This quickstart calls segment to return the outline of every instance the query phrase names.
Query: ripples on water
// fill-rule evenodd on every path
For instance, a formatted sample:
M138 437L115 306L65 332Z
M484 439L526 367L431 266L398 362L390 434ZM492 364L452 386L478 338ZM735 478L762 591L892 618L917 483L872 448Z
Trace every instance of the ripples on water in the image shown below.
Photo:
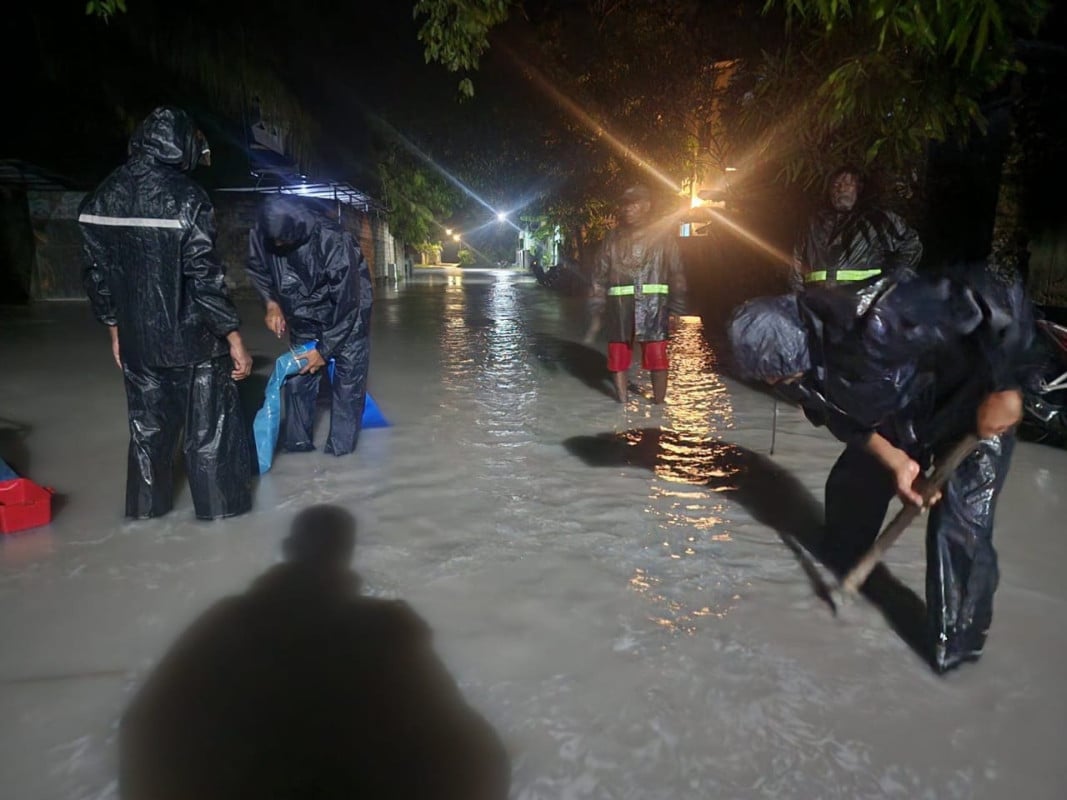
M686 321L671 342L672 373L666 406L652 407L647 374L633 370L637 390L624 408L612 401L602 346L583 346L583 302L554 295L514 272L456 272L378 291L370 386L393 427L365 432L355 456L336 460L320 453L286 454L259 483L254 513L215 527L191 523L189 503L164 520L114 527L122 489L110 474L105 502L70 507L47 559L5 543L4 556L34 562L9 572L11 640L30 644L47 630L43 645L12 650L14 659L50 665L77 640L76 662L146 664L163 649L125 649L94 618L163 633L148 617L183 621L212 598L237 590L276 556L277 532L292 512L313 502L340 503L357 513L360 529L355 564L369 593L403 597L432 625L437 649L506 742L514 762L514 797L529 800L729 798L979 798L1064 796L1048 789L1064 774L1056 745L1064 714L1057 666L1063 640L1050 628L1038 645L1024 635L1029 620L1061 618L1059 539L1034 536L1015 518L1016 562L1004 559L1007 608L1018 624L994 631L995 661L946 681L934 680L872 608L862 604L856 621L831 620L778 531L802 541L819 527L821 483L839 448L795 414L782 414L782 451L768 459L770 402L724 378L696 320ZM63 787L48 796L114 797L107 723L100 722L89 766L49 753ZM1016 459L1031 460L1031 506L1057 501L1062 464L1024 446ZM922 586L922 536L915 535L893 549L893 569ZM97 690L85 690L63 740L81 742ZM60 470L70 448L58 423L39 465ZM114 410L114 369L102 358L93 401ZM102 443L124 438L125 417L100 411ZM122 466L121 451L103 463L92 440L70 462ZM59 337L54 352L90 357L90 346ZM24 720L33 735L54 701ZM58 372L58 380L82 385L83 374ZM111 542L97 543L95 529L110 531ZM71 620L94 635L77 639ZM69 414L56 400L53 421ZM278 343L262 332L264 353ZM102 778L90 792L86 773ZM66 596L60 584L83 587Z
M425 426L393 431L391 481L379 503L401 505L400 519L425 531L385 561L408 574L397 589L431 612L441 643L464 671L489 682L469 687L511 744L516 770L514 796L521 798L701 798L725 796L828 796L826 781L847 763L860 767L868 757L861 744L833 739L826 711L840 701L740 631L734 613L761 603L753 585L785 575L803 602L813 603L792 554L756 519L792 502L814 521L819 506L805 488L769 460L730 441L738 435L734 402L697 319L685 319L670 344L671 370L667 405L654 408L647 373L635 368L630 376L638 388L624 409L611 400L602 343L593 349L580 344L585 322L581 301L558 297L515 272L457 273L443 280L415 284L398 295L399 312L382 333L399 352L437 351L417 363L437 362L439 371L410 402ZM880 778L851 783L872 789Z

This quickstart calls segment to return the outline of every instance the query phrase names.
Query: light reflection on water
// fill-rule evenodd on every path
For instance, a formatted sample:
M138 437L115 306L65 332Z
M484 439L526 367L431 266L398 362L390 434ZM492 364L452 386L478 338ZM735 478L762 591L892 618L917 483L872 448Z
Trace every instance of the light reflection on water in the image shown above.
M691 586L693 577L700 579L700 565L711 553L732 541L722 493L730 491L729 480L737 467L726 466L713 442L727 435L735 423L729 395L716 370L717 360L703 334L700 318L685 318L673 336L669 348L671 368L667 396L653 469L655 479L649 485L648 511L655 521L655 530L648 535L654 539L661 561L641 571L640 590L660 615L656 623L672 631L689 634L698 633L697 619L704 617L722 618L735 605L740 596L719 597L713 608L706 605L709 596L698 586ZM695 560L697 575L671 567L670 561ZM639 447L646 432L637 429L624 434L631 444ZM708 486L708 478L719 478L715 486Z
M38 647L16 648L14 674L71 650L70 619L109 618L110 605L83 604L85 615L69 617L81 598L141 600L122 628L154 641L162 616L183 623L195 606L244 587L250 577L272 561L291 512L311 502L340 502L360 517L356 564L369 594L403 597L431 625L435 643L469 699L502 735L513 761L515 800L611 799L1003 797L1008 788L1029 797L1063 796L1056 741L1063 719L1057 655L1065 648L1053 625L1034 633L1005 621L1043 618L1064 604L1057 564L1055 501L1064 454L1022 448L1002 511L1004 563L1012 568L995 649L982 664L946 681L932 676L891 632L878 610L861 603L859 620L834 621L810 590L792 554L773 534L818 524L817 492L840 447L794 420L805 436L787 436L779 458L766 458L765 398L732 386L732 403L714 374L700 371L716 357L685 327L675 339L675 370L666 408L656 409L639 397L622 409L603 393L603 352L579 346L582 304L553 295L514 273L423 277L381 296L374 323L371 387L393 427L366 432L355 455L340 460L318 453L285 455L260 485L255 513L208 529L193 522L190 504L160 520L117 528L121 487L113 480L100 505L75 496L76 526L110 532L107 543L45 532L3 542L12 639ZM55 704L28 730L35 755L18 776L35 789L50 775L48 797L113 796L111 731L121 709L94 689L102 699L72 717ZM99 456L58 435L69 410L53 387L35 395L53 432L37 440L34 463L51 474L65 462L99 464ZM129 674L161 653L164 642L120 646L106 631L75 646L76 668L118 657ZM895 547L894 560L920 588L924 569L921 534ZM57 566L32 570L7 558L41 559L17 548L43 540ZM101 410L114 400L106 358L93 378ZM56 353L79 347L80 321L50 342ZM123 439L124 411L113 407L102 433ZM1012 515L1022 500L1039 510ZM969 702L976 696L998 698L995 704ZM79 758L64 760L74 741ZM263 332L264 349L278 345Z
M765 430L752 430L751 420L767 418L764 398L725 385L714 371L716 359L694 322L682 326L670 346L673 366L666 406L657 409L636 392L624 409L607 397L603 347L584 348L582 305L544 291L524 276L500 271L410 286L401 295L403 325L386 329L394 350L430 367L431 377L403 399L410 424L392 429L392 463L367 465L365 484L376 487L365 513L378 516L362 552L371 586L396 574L398 592L426 614L469 696L500 729L515 760L514 797L535 800L580 797L704 800L710 797L975 797L982 783L965 773L971 748L957 753L959 763L927 763L909 742L919 715L932 743L959 735L957 692L925 681L875 610L845 631L829 619L791 552L773 532L800 536L821 526L821 506L812 494L839 451L832 441L806 436L802 452L767 458ZM995 751L985 715L966 723L966 735ZM903 702L905 710L884 720L889 732L869 737L869 718ZM921 577L921 544L916 545L913 572ZM647 376L635 367L634 380L647 387ZM952 713L927 712L941 702Z
M640 525L618 531L640 555L633 564L630 585L648 603L648 616L664 631L692 634L699 630L699 619L720 618L738 602L736 593L707 588L722 583L713 557L733 542L725 498L735 468L716 443L735 425L729 394L715 370L718 359L705 340L700 318L686 318L670 342L671 371L666 405L656 408L637 392L624 410L591 391L583 397L592 410L571 422L590 435L614 423L620 439L633 446L649 476L645 493L601 500L639 514ZM544 503L552 503L551 482L530 474L538 465L529 455L538 444L536 431L556 415L559 362L570 359L570 366L589 372L606 369L602 348L595 352L558 338L538 351L539 358L531 358L531 348L543 332L536 327L566 322L567 306L514 273L503 271L450 277L435 289L444 296L440 331L442 436L478 453L478 458L454 467L472 488L491 481L494 494L529 504L531 516L544 512ZM573 520L581 530L596 525L596 518ZM647 375L635 366L632 380L647 383ZM506 534L522 535L520 527L495 526ZM655 437L640 426L659 421Z

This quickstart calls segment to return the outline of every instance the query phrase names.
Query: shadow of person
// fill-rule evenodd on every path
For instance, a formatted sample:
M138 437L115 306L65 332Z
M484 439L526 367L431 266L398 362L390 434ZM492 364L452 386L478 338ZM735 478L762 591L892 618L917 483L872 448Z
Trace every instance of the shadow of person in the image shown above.
M598 350L587 345L547 334L539 333L531 337L530 343L531 351L541 364L553 372L560 369L577 378L590 388L615 400L615 393L607 366L606 356Z
M120 734L120 795L128 800L337 798L494 800L506 798L510 777L507 758L497 734L467 703L432 648L430 628L405 602L360 596L358 575L348 568L355 544L355 521L344 509L320 504L300 512L284 545L285 561L262 574L245 593L222 600L195 622L176 642L124 712Z
M724 492L748 511L753 518L773 529L796 556L816 595L836 611L830 587L820 573L812 559L827 563L829 554L823 549L824 527L824 508L794 475L766 455L728 442L703 440L661 428L641 428L623 432L571 437L563 442L564 448L590 466L636 466ZM927 635L925 605L921 599L880 564L862 587L862 593L878 608L897 635L928 663L932 656L932 648Z

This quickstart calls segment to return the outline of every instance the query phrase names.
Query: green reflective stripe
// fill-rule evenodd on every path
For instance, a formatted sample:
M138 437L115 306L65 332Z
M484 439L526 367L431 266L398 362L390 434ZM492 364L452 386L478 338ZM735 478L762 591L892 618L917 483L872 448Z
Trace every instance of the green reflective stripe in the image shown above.
M665 284L647 284L641 287L642 294L669 294L669 286ZM635 286L631 285L625 286L616 286L608 288L608 295L613 296L627 296L635 294Z
M836 273L835 278L838 282L852 282L865 280L882 274L882 270L878 269L873 269L869 270L840 270ZM805 283L815 283L828 281L828 272L824 270L810 272L805 278Z

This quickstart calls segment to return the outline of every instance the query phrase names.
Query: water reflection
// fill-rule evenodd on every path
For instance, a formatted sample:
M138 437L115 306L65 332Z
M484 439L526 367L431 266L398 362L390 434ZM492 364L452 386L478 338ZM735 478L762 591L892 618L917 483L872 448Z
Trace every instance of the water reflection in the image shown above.
M517 480L526 473L523 464L535 417L540 388L528 355L528 309L529 295L517 273L500 270L476 272L441 287L444 300L440 333L441 383L442 394L439 436L454 439L456 446L472 452L451 468L467 470L470 478L505 479L513 474Z
M498 446L521 446L529 444L529 431L539 388L527 355L528 342L524 309L520 301L515 273L502 271L492 272L493 282L489 285L484 307L491 321L484 338L484 360L478 378L480 388L478 402L480 412L477 423ZM504 468L515 459L522 459L520 454L508 455L502 460L494 454L498 466Z
M669 559L680 560L700 555L694 570L707 575L705 560L711 543L730 543L731 537L721 521L730 517L725 503L732 501L742 506L754 519L774 529L795 554L819 597L829 597L828 589L807 553L816 551L822 536L822 506L799 480L768 457L731 443L658 428L640 428L623 432L571 437L563 442L566 449L591 467L635 466L654 472L661 480L701 488L672 490L665 518L659 527L663 552ZM693 632L693 617L713 615L722 617L740 600L736 593L716 607L686 608L685 602L701 602L689 590L679 594L685 601L675 598L667 589L657 589L658 577L639 570L630 584L673 612L661 622L677 630ZM715 513L705 516L696 528L704 532L704 542L694 535L693 512L709 495L719 498Z
M734 414L729 394L719 375L717 356L706 340L702 321L697 317L687 317L682 320L669 344L669 356L671 365L664 426L689 437L721 436L734 426Z
M651 468L657 479L650 484L648 509L659 518L658 535L662 554L673 560L693 559L705 556L709 547L717 548L732 541L733 535L724 497L732 476L714 441L734 427L734 414L729 393L719 377L717 357L705 338L702 321L697 316L682 319L670 343L671 376L662 427L672 435L658 438L659 451ZM693 616L722 616L736 603L736 596L711 608L701 607L687 612ZM719 478L721 483L709 484L710 478Z

